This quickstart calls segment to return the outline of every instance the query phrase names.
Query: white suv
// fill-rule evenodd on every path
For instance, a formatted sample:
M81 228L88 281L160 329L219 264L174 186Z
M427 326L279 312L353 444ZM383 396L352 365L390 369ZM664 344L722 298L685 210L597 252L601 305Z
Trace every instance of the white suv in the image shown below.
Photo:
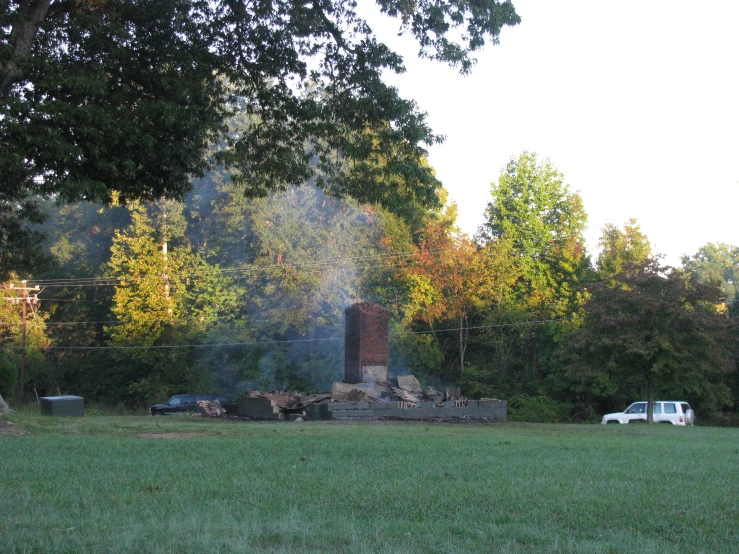
M653 419L655 423L670 423L674 425L693 425L695 420L694 412L686 401L654 401L653 412ZM623 412L607 414L603 416L601 424L613 424L617 423L624 424L646 422L647 416L647 401L640 401L632 404Z

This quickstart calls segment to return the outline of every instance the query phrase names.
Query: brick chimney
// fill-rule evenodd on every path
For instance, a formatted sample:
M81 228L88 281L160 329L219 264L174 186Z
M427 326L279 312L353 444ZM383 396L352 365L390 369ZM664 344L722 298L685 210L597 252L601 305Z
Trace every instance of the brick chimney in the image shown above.
M345 382L349 383L372 382L381 382L387 380L388 375L389 353L388 324L389 318L387 310L376 304L368 302L361 302L348 307L345 311Z

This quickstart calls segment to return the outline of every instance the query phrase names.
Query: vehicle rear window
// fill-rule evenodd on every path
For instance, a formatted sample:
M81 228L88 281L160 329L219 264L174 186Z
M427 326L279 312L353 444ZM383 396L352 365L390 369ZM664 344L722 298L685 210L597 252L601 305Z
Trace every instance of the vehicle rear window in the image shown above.
M172 405L180 405L194 402L194 399L192 395L178 395L178 396L171 398L169 402L171 406Z
M681 403L681 408L682 406L683 413L686 413L690 408L689 404L685 403Z
M677 413L675 404L673 403L665 403L664 406L664 413L669 414L673 414Z

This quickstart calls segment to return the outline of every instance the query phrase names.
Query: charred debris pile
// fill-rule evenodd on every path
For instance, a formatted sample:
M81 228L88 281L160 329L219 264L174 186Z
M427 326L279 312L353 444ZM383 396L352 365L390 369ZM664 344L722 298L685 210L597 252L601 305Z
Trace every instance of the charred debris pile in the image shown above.
M347 308L345 312L345 373L343 382L334 382L330 393L305 393L249 391L237 400L236 407L237 417L266 420L375 420L380 419L451 420L468 420L502 422L507 421L507 402L496 399L473 400L460 397L459 389L455 387L446 388L443 392L430 387L423 387L412 374L393 378L388 376L389 361L388 312L379 305L368 302L360 302ZM197 410L203 415L222 416L222 406L205 403Z
M398 419L433 420L445 421L459 419L475 421L506 421L506 402L495 399L471 400L460 397L458 388L450 388L443 392L430 387L423 388L413 375L389 379L383 382L363 383L352 383L334 382L331 393L312 394L283 392L261 393L252 390L237 401L237 416L251 419L296 421L317 420L365 420Z

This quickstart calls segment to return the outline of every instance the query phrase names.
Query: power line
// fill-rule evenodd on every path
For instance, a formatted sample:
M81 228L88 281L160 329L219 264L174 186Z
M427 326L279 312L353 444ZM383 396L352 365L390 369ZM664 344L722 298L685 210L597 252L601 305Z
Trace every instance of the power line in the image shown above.
M486 329L527 325L546 323L572 321L586 318L583 316L574 316L569 318L562 318L530 321L502 324L498 324L479 326L472 326L459 328L451 328L438 330L418 331L412 331L405 333L395 333L395 335L408 334L430 334L444 332L454 332L470 330Z
M344 340L344 337L331 337L333 338L315 339L299 339L285 340L226 343L189 344L175 345L144 345L122 346L53 346L44 348L47 350L142 350L165 349L200 348L250 346L296 343L319 342ZM0 350L17 350L19 347L2 347Z
M526 325L545 323L571 321L587 318L584 316L574 316L569 318L561 318L541 320L534 320L510 323L463 327L462 330L473 330ZM121 325L125 322L110 320L112 321L79 321L57 322L44 322L44 326L81 325ZM444 332L457 332L461 328L451 328L422 331L411 331L392 333L392 335L411 334L428 334ZM0 322L0 326L23 325L23 322ZM731 303L739 302L739 299L724 302ZM48 299L38 299L41 300L50 300Z
M110 325L119 324L121 323L117 321L72 321L68 322L44 322L44 326L78 325L87 325L106 324ZM22 325L22 322L0 322L0 326L18 325Z
M398 266L403 264L391 264L355 266L351 265L342 266L336 264L345 263L375 261L386 259L410 258L422 255L446 252L451 249L409 250L393 253L380 254L369 256L363 256L335 258L298 263L283 262L274 264L253 264L229 268L220 268L216 267L206 270L189 272L180 274L181 277L190 277L217 274L227 275L232 274L240 275L245 277L260 272L274 272L281 273L287 270L295 270L304 268L329 269L366 269ZM119 284L122 277L107 277L43 279L31 280L35 285L49 287L90 287L115 286ZM162 277L158 274L145 274L136 277L142 279L149 277Z
M197 348L251 346L315 342L338 341L344 340L344 337L333 337L329 338L280 340L227 343L186 344L180 345L145 345L123 346L59 346L47 347L48 350L130 350L163 349ZM517 326L569 321L585 318L581 316L568 318L551 319L488 325L459 328L450 328L432 331L410 331L391 333L391 336L428 334L435 332L457 332L461 330L474 330ZM0 350L14 350L18 347L4 347Z
M395 264L369 265L359 266L338 266L319 268L308 271L304 270L294 270L293 266L287 265L273 267L279 271L274 271L272 276L278 275L307 277L313 275L338 273L348 271L366 271L374 269L381 269L401 267L407 263L397 263ZM99 303L108 302L110 299L70 299L48 298L39 298L39 300L54 302L80 302ZM115 286L126 287L129 285L119 282L114 283L100 284L82 284L70 285L76 287L92 287ZM245 279L250 277L250 275L235 275L230 277L232 280ZM68 286L66 285L52 285L46 284L45 288ZM146 275L141 278L151 277L161 278L161 275ZM170 272L169 276L170 278L174 275Z
M102 300L104 299L68 299L46 298L39 298L38 301L61 302L68 302L91 303L102 303L109 302L111 299Z

